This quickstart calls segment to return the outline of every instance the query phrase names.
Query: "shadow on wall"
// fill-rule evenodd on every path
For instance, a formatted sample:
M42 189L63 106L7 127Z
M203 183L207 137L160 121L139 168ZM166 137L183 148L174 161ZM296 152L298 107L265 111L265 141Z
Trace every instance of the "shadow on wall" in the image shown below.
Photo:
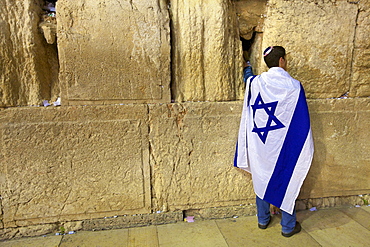
M59 74L59 63L57 41L57 35L56 4L57 0L52 0L46 1L42 0L40 4L42 7L41 17L40 20L39 27L47 43L53 52L48 52L47 56L48 56L50 66L52 70L50 72L54 77L53 82L55 82L51 84L50 96L50 100L54 101L54 105L61 105L60 98L60 89L58 76ZM47 106L49 105L48 100L44 99L42 105Z

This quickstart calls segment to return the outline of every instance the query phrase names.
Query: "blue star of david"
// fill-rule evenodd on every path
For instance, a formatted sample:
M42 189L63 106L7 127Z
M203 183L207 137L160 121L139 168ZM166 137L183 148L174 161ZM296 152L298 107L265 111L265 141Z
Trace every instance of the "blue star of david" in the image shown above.
M269 131L280 129L285 127L277 118L274 114L275 114L276 109L278 102L278 101L268 103L264 103L264 102L259 92L254 104L255 105L251 105L253 110L254 127L252 131L253 132L257 133L262 142L265 144ZM265 127L257 127L255 120L256 111L258 110L261 109L265 110L266 114L268 115L268 119Z

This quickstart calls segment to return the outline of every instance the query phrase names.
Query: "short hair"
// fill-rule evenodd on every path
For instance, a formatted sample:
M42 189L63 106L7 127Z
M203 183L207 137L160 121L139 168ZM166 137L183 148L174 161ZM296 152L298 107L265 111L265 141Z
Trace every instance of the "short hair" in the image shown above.
M263 54L265 63L269 67L267 68L275 67L279 67L279 63L280 57L284 58L285 59L286 52L284 48L281 46L271 46L267 48L266 48Z

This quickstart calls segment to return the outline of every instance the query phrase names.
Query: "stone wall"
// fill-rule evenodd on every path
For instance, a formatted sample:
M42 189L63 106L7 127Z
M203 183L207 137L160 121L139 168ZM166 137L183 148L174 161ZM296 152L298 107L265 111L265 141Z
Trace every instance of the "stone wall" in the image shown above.
M309 100L313 133L316 149L313 163L300 195L300 208L320 204L332 206L346 201L337 198L352 198L358 194L370 194L369 143L367 136L370 122L369 93L369 1L303 1L263 0L173 1L72 1L58 0L57 5L57 40L60 68L59 75L55 47L46 43L38 26L42 2L32 1L6 1L0 7L1 42L0 55L5 58L0 61L0 103L9 108L0 108L0 231L2 238L43 234L56 230L61 225L71 229L100 229L177 221L184 214L197 213L203 217L230 217L234 214L254 214L254 194L250 175L232 166L241 108L244 88L241 80L242 58L242 44L239 40L239 35L250 42L249 55L256 72L260 73L265 70L261 56L262 49L270 45L283 45L288 49L289 70L305 87ZM9 107L41 104L42 100L55 97L62 96L62 107ZM48 51L53 51L55 56L50 60ZM238 20L243 26L239 31Z
M170 102L170 53L169 16L166 1L149 0L145 1L140 0L128 1L75 1L59 0L57 3L58 45L60 60L60 79L62 87L62 98L65 105L106 104L129 102L143 103L148 102Z
M235 100L242 97L242 86L240 73L241 63L241 50L237 27L237 20L234 6L230 0L175 0L171 2L172 58L172 92L174 100L178 102L189 101L220 101Z
M67 108L25 108L21 109L11 108L2 112L1 130L2 156L2 190L3 222L6 227L24 226L30 224L36 224L79 219L88 217L92 214L96 217L132 213L151 213L150 185L148 178L150 177L147 114L147 107L143 105L133 105L124 107L101 107L89 108L85 107Z
M249 174L244 177L242 173L233 167L233 157L235 149L235 144L241 109L241 102L234 102L230 103L194 103L163 105L159 106L155 105L150 107L150 137L152 176L152 183L153 209L158 210L185 210L195 208L223 206L241 204L253 194L253 190Z
M369 181L370 169L369 163L370 161L370 143L367 137L367 129L370 123L370 119L369 98L354 98L352 99L339 99L313 100L309 101L309 105L315 149L314 160L301 192L300 198L313 198L358 195L369 193L370 179Z
M42 5L36 1L30 0L19 1L3 0L0 6L0 28L1 26L0 38L0 107L9 106L17 106L40 105L43 100L55 98L59 95L57 50L55 45L48 45L37 25L41 22Z
M350 95L355 97L368 97L370 94L370 85L369 81L370 75L370 44L368 41L370 37L370 1L360 1L359 6L356 25L356 31L354 41L354 48L352 64L352 72L350 84Z
M288 67L291 74L302 82L309 98L325 98L338 97L348 93L352 97L370 96L369 83L370 68L369 63L369 41L370 36L369 27L369 1L346 1L342 0L332 1L311 0L307 1L290 1L270 0L264 27L264 35L262 43L262 48L271 45L282 45L287 49L289 62ZM259 66L264 67L262 59Z
M217 212L223 208L254 204L254 194L250 175L233 166L233 156L242 102L206 103L201 103L101 106L93 106L33 108L10 108L1 111L1 150L2 164L0 177L3 233L15 228L47 224L58 224L62 222L85 221L89 219L129 215L173 212L198 209L203 211L209 208L221 208ZM309 100L316 151L312 166L301 192L300 199L369 194L369 143L366 130L370 128L368 99L353 99ZM94 228L99 227L95 221Z
M243 98L243 85L240 74L242 62L240 36L251 42L249 56L256 73L267 70L260 55L265 46L280 44L288 48L290 73L304 84L308 97L312 99L338 97L345 94L352 97L365 97L369 95L369 43L369 1L295 1L267 0L171 1L83 1L71 1L58 0L57 5L57 44L49 45L44 38L40 26L43 0L33 1L28 0L15 3L6 0L0 9L2 31L0 52L1 56L0 106L41 105L43 100L54 100L60 95L65 105L109 104L133 102L140 103L182 101L229 101Z

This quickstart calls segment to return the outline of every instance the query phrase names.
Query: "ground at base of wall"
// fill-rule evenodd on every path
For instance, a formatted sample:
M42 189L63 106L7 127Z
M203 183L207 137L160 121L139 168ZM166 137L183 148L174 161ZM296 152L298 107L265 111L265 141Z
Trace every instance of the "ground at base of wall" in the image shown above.
M158 212L150 214L125 215L121 216L107 217L99 219L92 219L80 221L62 222L24 227L0 229L0 240L28 237L52 235L60 235L73 234L77 231L94 231L127 228L154 225L169 224L186 220L196 221L213 219L232 218L255 215L256 213L256 207L254 203L247 205L243 205L227 207L218 207L171 212ZM356 196L335 197L306 199L298 199L296 205L297 211L305 210L309 209L315 211L321 208L338 207L348 206L353 207L369 206L370 199L370 195L360 195Z

